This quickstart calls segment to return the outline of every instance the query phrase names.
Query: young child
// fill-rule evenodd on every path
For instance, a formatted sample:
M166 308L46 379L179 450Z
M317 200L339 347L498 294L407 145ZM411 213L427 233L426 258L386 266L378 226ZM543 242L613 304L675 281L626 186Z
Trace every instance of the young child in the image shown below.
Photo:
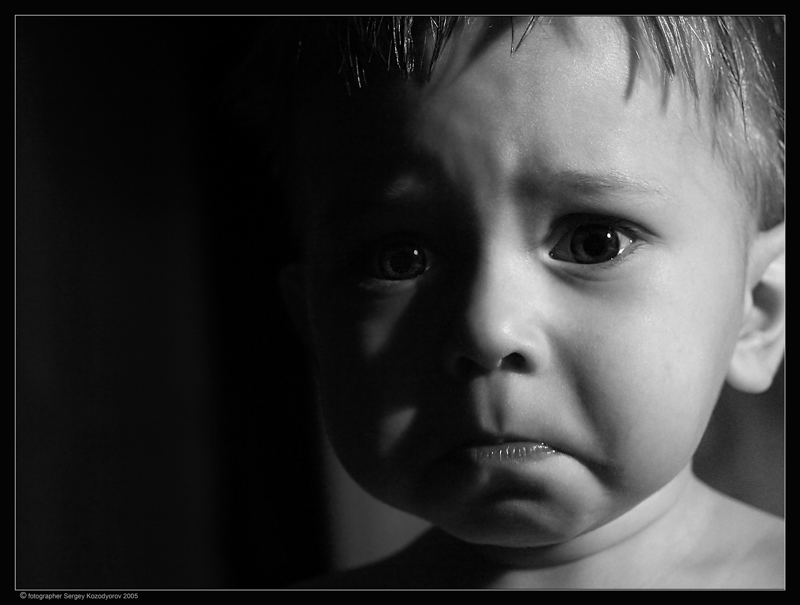
M691 461L725 381L748 393L768 389L783 357L785 309L782 151L779 102L748 22L742 18L558 18L380 19L313 23L295 52L294 120L285 119L282 172L296 200L305 256L282 275L285 295L313 354L324 420L334 449L351 476L374 497L433 523L434 528L402 552L367 567L308 582L307 588L781 588L784 583L784 522L714 491L693 476Z

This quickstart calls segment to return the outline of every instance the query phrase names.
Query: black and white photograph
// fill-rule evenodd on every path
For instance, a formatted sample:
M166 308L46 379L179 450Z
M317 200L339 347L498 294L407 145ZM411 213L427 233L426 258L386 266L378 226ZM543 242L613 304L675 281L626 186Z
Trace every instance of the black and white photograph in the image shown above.
M159 592L194 592L225 599L266 591L443 590L785 590L785 386L786 380L785 17L781 15L553 15L523 16L15 14L14 276L14 583L18 599L144 599Z

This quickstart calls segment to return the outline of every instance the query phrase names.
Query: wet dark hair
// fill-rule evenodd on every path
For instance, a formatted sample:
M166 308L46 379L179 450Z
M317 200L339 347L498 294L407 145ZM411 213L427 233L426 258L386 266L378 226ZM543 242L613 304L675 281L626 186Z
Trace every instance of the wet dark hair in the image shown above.
M629 43L630 72L628 93L632 91L643 62L650 61L660 72L665 92L674 83L681 84L713 122L714 144L743 193L761 230L782 222L784 215L784 120L782 92L776 85L776 77L782 79L783 17L712 17L646 16L616 18ZM365 16L361 17L335 17L273 18L265 31L263 44L246 71L261 84L251 89L242 105L263 129L264 139L272 167L282 174L288 173L282 157L291 137L290 116L299 103L300 84L316 81L336 82L349 94L356 94L386 73L423 80L431 76L441 55L460 27L468 26L475 17L453 16ZM513 54L538 23L553 22L550 17L493 17L483 34L493 40L502 34L508 36L509 53ZM764 49L772 49L772 57Z

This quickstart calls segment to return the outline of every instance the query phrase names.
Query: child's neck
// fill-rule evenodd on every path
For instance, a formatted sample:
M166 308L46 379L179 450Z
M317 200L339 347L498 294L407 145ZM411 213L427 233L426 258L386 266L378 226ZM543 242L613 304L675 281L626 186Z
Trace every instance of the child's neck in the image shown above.
M556 588L560 589L691 588L780 588L784 586L785 545L783 520L731 499L699 482L688 468L672 484L621 517L603 527L561 545L527 549L490 547L464 543L438 529L429 531L407 548L387 559L343 575L336 587L424 588Z
M531 549L521 549L485 546L469 546L476 556L489 564L490 572L481 574L486 580L486 588L512 588L533 587L572 588L637 587L670 582L666 578L688 559L708 524L712 506L707 489L687 470L656 494L619 518L604 526L563 544ZM446 541L453 541L452 547L464 551L465 545L441 534L442 546L446 549ZM472 561L468 567L481 564Z

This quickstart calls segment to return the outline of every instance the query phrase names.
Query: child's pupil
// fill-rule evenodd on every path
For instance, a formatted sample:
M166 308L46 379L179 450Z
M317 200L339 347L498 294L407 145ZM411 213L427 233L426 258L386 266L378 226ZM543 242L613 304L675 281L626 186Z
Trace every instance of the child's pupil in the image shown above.
M601 262L617 256L619 248L619 238L614 230L604 225L587 225L581 227L574 232L571 248L573 254L578 262Z
M385 253L383 265L387 273L387 277L399 279L415 277L423 272L425 261L424 256L420 249L414 246L408 245L403 245L390 248Z

